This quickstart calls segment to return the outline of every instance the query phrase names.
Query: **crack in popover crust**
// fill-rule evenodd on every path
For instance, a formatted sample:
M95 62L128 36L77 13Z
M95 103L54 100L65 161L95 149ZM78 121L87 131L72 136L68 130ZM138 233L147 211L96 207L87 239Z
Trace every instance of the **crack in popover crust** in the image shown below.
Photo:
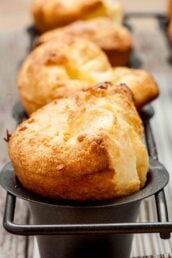
M54 99L66 96L70 96L78 90L84 89L103 81L109 81L118 84L119 82L126 83L131 89L134 95L136 106L141 107L146 103L157 97L159 91L156 83L150 74L142 70L137 71L133 69L121 68L116 68L113 70L106 56L96 44L84 38L72 37L68 36L56 39L53 39L41 45L31 52L24 62L18 74L18 85L23 105L27 113L30 114L50 102Z
M21 124L10 138L9 145L9 154L17 176L24 187L43 196L54 198L60 198L74 200L102 200L127 195L139 190L145 183L148 170L148 157L147 152L142 140L143 134L143 125L135 108L132 95L129 89L124 85L115 86L108 83L103 83L91 88L77 93L69 98L58 99L40 109L36 112L32 114L30 118Z

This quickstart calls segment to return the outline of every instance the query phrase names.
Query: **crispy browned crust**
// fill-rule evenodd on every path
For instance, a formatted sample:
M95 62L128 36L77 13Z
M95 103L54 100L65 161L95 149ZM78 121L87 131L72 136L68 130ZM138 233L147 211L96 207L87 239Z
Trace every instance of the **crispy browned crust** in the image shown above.
M85 19L94 18L100 16L105 16L109 17L109 16L118 21L122 19L123 14L122 9L120 5L113 4L108 0L72 0L68 1L58 0L32 0L32 11L35 24L36 28L41 32L47 31L58 27L63 26L80 19Z
M24 187L34 192L47 197L68 199L75 200L100 200L127 195L139 190L145 184L148 167L148 156L144 144L142 143L143 129L141 121L134 106L131 93L125 85L115 86L108 83L104 83L84 91L79 92L72 97L56 100L31 115L31 117L20 125L10 139L9 146L9 154L17 176Z
M121 83L126 83L132 92L134 96L135 102L138 109L143 107L146 104L158 97L159 93L159 89L157 84L152 75L145 71L146 70L136 69L132 69L121 67L113 68L114 76L113 82L118 84Z
M78 36L83 37L96 43L107 55L109 60L113 66L123 66L128 64L133 45L132 37L129 31L123 26L118 24L114 24L114 23L110 18L101 17L90 20L84 21L78 21L71 24L62 28L59 28L45 33L38 39L37 44L38 45L42 44L52 39L62 37L66 35L71 36Z

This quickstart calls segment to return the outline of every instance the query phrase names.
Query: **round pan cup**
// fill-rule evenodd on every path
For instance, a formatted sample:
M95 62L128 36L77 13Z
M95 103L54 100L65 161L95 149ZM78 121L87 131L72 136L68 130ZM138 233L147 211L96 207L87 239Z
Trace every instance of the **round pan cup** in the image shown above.
M129 258L132 244L133 234L122 234L120 231L115 233L109 230L101 230L101 225L104 224L109 225L112 223L129 223L136 222L137 217L140 204L143 199L155 194L165 187L169 179L168 173L162 165L157 161L153 159L150 159L150 167L147 182L144 188L138 192L126 197L100 202L76 202L48 199L32 193L23 188L16 177L10 162L5 166L0 174L0 184L7 192L26 201L30 209L32 221L35 225L42 225L42 227L46 226L41 232L34 232L30 235L38 235L37 238L38 245L41 258L93 258L97 257L102 258ZM63 230L51 233L47 229L47 224L51 227L62 226ZM81 229L78 231L77 225ZM69 229L73 226L72 230Z

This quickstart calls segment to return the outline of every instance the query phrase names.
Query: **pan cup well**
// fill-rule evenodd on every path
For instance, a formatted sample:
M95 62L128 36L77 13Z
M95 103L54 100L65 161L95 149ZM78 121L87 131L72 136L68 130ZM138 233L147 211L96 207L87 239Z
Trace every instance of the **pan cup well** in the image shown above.
M98 254L100 258L116 257L129 258L132 242L133 233L152 231L150 225L145 226L136 223L137 216L141 200L157 193L168 183L168 174L162 165L156 160L150 159L150 169L146 186L138 192L127 197L101 202L86 202L82 203L47 199L29 192L22 187L15 176L13 169L10 163L4 167L0 175L0 182L2 186L11 196L15 196L25 200L29 206L33 225L18 225L14 224L12 219L14 214L10 214L12 211L8 201L4 220L6 229L13 233L27 235L38 235L37 239L40 252L42 258L56 258L58 253L58 258L66 258L64 257L77 258L94 257Z

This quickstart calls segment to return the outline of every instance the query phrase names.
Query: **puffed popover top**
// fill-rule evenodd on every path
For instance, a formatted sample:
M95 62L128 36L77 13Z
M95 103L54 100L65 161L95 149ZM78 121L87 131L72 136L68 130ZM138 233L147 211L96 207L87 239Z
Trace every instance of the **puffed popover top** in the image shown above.
M40 195L53 198L84 201L85 200L103 200L128 195L137 191L145 185L148 169L148 155L143 140L143 126L134 104L132 94L128 87L122 84L117 86L106 83L102 83L87 90L77 92L72 97L57 99L32 114L29 119L20 124L10 139L9 144L9 154L17 176L22 185L29 190Z

